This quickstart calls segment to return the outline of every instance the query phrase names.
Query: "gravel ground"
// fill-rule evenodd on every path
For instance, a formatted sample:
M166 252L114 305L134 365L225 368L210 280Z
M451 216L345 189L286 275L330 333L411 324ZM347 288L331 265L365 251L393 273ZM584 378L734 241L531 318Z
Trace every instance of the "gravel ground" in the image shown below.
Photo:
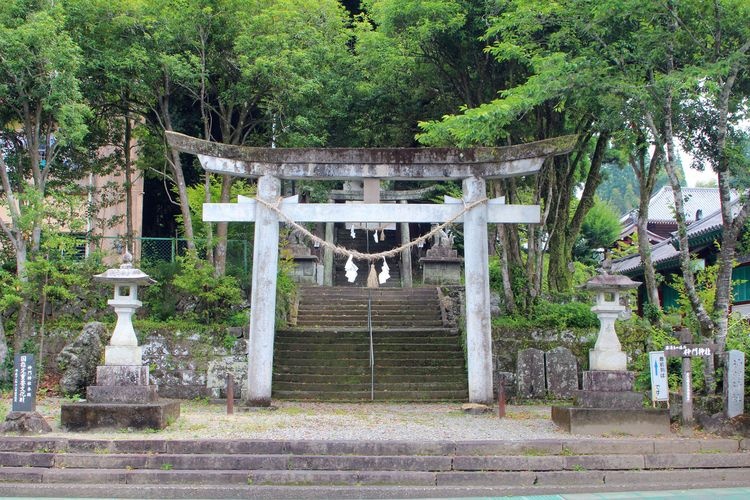
M236 407L234 415L227 415L225 406L196 401L181 401L181 417L162 431L135 431L126 429L104 432L69 433L60 430L60 403L66 400L48 397L40 400L37 409L48 420L54 431L47 436L70 437L140 439L188 439L211 438L356 440L413 440L426 441L449 440L517 440L575 438L559 429L550 419L550 407L541 405L525 406L507 406L505 418L499 419L496 414L470 415L463 412L459 403L419 404L276 402L276 409L260 409L244 410ZM5 399L5 413L9 410L9 401Z

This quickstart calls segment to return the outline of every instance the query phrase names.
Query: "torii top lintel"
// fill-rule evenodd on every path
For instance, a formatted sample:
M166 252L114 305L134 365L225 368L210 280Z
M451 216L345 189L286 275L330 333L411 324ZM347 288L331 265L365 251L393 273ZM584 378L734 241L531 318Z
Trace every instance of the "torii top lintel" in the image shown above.
M262 148L230 145L203 140L173 132L167 132L167 140L172 147L180 151L198 155L204 168L212 172L242 177L256 177L270 175L284 179L351 179L378 178L398 180L430 180L461 179L475 176L488 179L520 176L537 173L546 158L570 152L575 145L576 136L565 136L519 145L503 147L447 148Z

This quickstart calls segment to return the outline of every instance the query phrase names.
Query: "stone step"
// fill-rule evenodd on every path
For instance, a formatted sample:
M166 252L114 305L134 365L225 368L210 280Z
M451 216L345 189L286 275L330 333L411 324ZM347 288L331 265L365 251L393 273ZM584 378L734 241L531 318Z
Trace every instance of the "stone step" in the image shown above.
M74 454L79 453L99 455L120 454L219 454L268 455L281 454L304 455L419 455L484 456L488 457L507 456L535 457L544 456L599 456L640 455L652 457L651 466L659 465L657 457L667 457L671 460L686 456L705 457L738 457L750 455L750 439L722 438L704 438L694 439L662 437L656 438L605 438L583 439L576 437L552 439L530 439L522 441L496 440L469 441L457 440L428 441L334 440L281 440L239 438L225 439L168 439L155 437L147 439L90 438L77 436L73 437L0 436L0 457L16 455L28 457L36 454L46 456L48 465L56 454Z
M408 378L403 375L389 375L378 372L375 379L379 383L389 384L402 382L415 383L436 383L440 382L451 383L461 379L464 384L465 375L460 372L449 374L408 374ZM310 373L304 374L304 379L306 383L331 383L334 381L369 384L371 375L369 371L358 374L346 374L342 377L339 373L333 374L326 374ZM300 382L300 373L277 373L276 371L273 375L274 387L279 383L288 382Z
M80 469L123 469L216 470L397 470L510 471L651 470L734 469L750 468L750 453L674 453L652 454L572 455L551 455L547 456L517 455L492 456L482 455L395 455L327 455L213 453L193 454L148 453L60 453L0 452L0 474L5 468L20 467ZM376 390L375 399L391 398L398 399L403 396L430 397L442 396L446 399L460 399L466 391L385 392ZM314 398L316 393L279 391L278 397ZM369 391L351 393L366 399L370 397Z
M330 392L340 392L349 391L353 392L364 391L369 391L371 387L369 380L352 383L333 382L329 383L297 382L289 382L275 381L274 386L274 391ZM374 387L377 392L420 391L468 391L467 383L457 382L413 382L406 380L395 382L387 383L380 380L376 376Z
M291 360L316 360L327 361L333 358L351 360L362 360L371 358L369 350L361 350L343 351L333 350L329 351L281 350L277 350L274 355L280 360L288 362ZM457 348L452 351L443 350L427 351L387 351L375 350L374 354L376 362L381 361L398 361L406 359L414 359L418 356L423 356L431 360L452 360L462 355L462 351Z
M309 348L328 346L340 346L343 348L351 348L364 346L369 349L370 341L369 336L365 337L364 336L360 339L348 339L339 341L329 338L318 338L312 337L304 338L284 337L275 339L275 345L279 347L292 348L296 346L303 346ZM450 336L423 338L415 337L387 337L373 334L373 344L378 347L385 347L392 346L397 349L401 346L424 345L438 346L442 345L453 346L457 345L456 336Z
M382 290L378 288L373 289L364 287L357 288L347 287L336 287L302 286L300 292L302 297L342 296L347 297L366 297L381 298L411 296L415 297L420 296L437 296L437 288L434 286L430 286Z
M299 380L310 375L350 377L348 376L365 376L369 377L371 372L369 363L361 363L357 365L350 365L334 366L322 364L294 365L286 365L275 362L273 375L293 375ZM439 365L431 366L412 366L406 367L397 365L388 367L382 366L377 367L376 376L390 376L402 378L408 376L423 376L430 377L442 375L449 375L454 378L464 379L467 375L463 364L457 364L452 366Z
M402 366L413 367L433 366L438 367L463 367L464 363L462 358L458 359L456 356L452 356L443 358L416 358L413 356L402 356L392 357L380 356L375 358L375 363L376 367L398 367ZM285 366L289 367L300 366L336 366L340 367L369 365L369 356L365 357L340 357L333 359L325 357L314 357L286 356L282 359L279 359L279 366Z
M332 343L301 343L289 342L287 343L276 343L276 352L290 353L293 352L327 352L331 353L342 352L356 352L360 351L369 352L370 342L336 344ZM441 342L406 342L396 343L390 342L374 341L373 346L375 353L382 353L408 351L420 352L433 351L438 351L455 353L464 351L455 343Z
M344 340L347 338L369 338L369 330L361 328L345 329L315 329L317 330L295 328L291 329L287 329L276 331L275 339L288 338L329 338L333 340ZM388 329L378 328L373 330L373 334L381 338L418 338L449 337L458 338L458 332L456 329L440 327L441 328L408 328Z
M397 328L404 325L427 327L439 327L443 326L442 320L437 319L433 320L425 319L406 319L402 320L396 319L380 319L372 318L372 326L382 327L393 326ZM297 327L315 326L338 327L366 325L368 320L365 318L359 321L343 319L344 320L334 319L327 319L325 320L313 319L308 320L304 319L298 319L297 323Z
M384 392L376 390L374 401L381 401L464 401L468 396L468 391L394 391ZM327 393L312 391L308 392L298 391L279 391L273 390L273 397L286 400L341 401L339 402L358 401L367 401L371 399L371 394L369 390L360 392L333 392Z

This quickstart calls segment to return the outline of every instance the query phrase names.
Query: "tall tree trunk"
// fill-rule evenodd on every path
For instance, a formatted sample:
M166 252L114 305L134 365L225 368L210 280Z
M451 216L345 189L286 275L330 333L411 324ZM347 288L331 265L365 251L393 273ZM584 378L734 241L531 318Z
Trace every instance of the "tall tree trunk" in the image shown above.
M506 310L508 314L514 314L516 310L516 300L512 286L509 265L509 246L506 233L506 224L498 224L496 228L500 247L496 248L500 261L502 279L505 305ZM502 196L504 191L501 185L503 181L498 179L493 182L493 197Z
M134 251L133 211L132 168L131 148L132 132L132 124L129 116L127 112L124 118L125 122L123 145L124 159L125 192L126 198L126 247L130 252Z
M644 283L649 303L661 313L656 276L651 255L651 247L648 237L647 223L648 224L650 198L654 188L658 171L661 165L662 153L661 149L657 148L652 155L647 168L645 159L647 152L645 134L638 130L638 150L637 157L630 155L630 164L639 182L639 207L637 221L638 246L644 272Z
M223 276L226 271L227 248L228 228L228 223L225 222L216 224L216 242L214 256L215 275L219 276ZM221 199L221 203L229 203L231 195L231 188L235 177L224 175L222 177Z
M195 243L193 225L187 192L187 186L181 161L179 151L175 150L165 142L165 146L168 152L168 163L174 177L174 181L177 187L180 208L183 219L183 228L188 250L192 252L195 251ZM166 131L173 131L171 120L169 94L168 90L159 99L159 113L162 127ZM169 80L165 75L165 88L169 89Z

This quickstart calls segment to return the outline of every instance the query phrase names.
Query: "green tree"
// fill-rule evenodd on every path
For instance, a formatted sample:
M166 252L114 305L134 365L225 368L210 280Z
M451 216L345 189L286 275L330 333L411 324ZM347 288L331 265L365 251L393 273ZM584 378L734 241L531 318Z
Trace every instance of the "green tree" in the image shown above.
M9 224L0 220L0 227L14 248L16 273L21 282L28 280L27 269L28 262L35 260L40 250L49 186L83 173L71 166L72 149L81 144L87 132L86 120L90 113L81 96L78 75L81 58L80 50L65 30L65 13L61 4L9 0L0 4L0 180L2 184L2 201L11 216ZM31 333L33 297L25 296L18 310L15 343L17 349Z

